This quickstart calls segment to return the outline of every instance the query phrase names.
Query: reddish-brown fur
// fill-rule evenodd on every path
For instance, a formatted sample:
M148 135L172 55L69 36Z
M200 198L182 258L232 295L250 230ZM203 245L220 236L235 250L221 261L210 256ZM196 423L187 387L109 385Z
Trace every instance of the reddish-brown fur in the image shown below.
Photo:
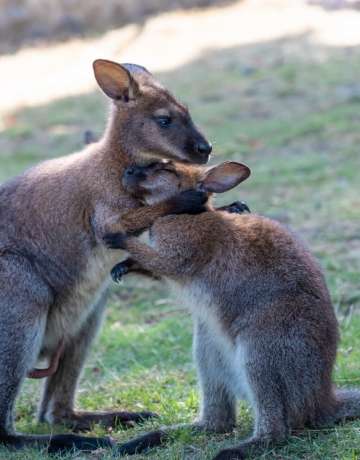
M230 430L235 422L235 397L247 398L255 411L255 428L253 436L235 448L220 452L216 460L239 459L271 443L283 441L292 430L301 429L307 425L315 427L327 425L342 419L360 416L360 391L334 390L331 380L338 340L338 326L326 284L319 265L309 251L297 237L276 221L257 215L232 215L214 210L210 205L207 211L197 215L166 216L157 220L150 230L151 242L149 246L134 237L118 236L118 245L127 250L139 267L167 280L191 310L195 321L195 352L202 391L202 407L197 426L218 431ZM125 171L123 182L138 198L142 193L148 203L156 203L159 195L163 201L186 189L221 192L231 188L249 176L245 166L234 163L227 163L206 171L201 168L172 164L138 168L138 179L130 179ZM161 183L161 193L157 194Z

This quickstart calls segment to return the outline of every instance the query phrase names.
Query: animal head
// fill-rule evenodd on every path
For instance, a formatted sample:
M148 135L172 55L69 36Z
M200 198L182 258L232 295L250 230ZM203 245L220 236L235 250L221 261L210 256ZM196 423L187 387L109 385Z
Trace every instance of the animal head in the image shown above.
M158 203L174 196L181 192L188 190L198 190L206 193L210 196L213 193L222 193L233 188L248 178L251 172L249 168L243 164L229 161L210 168L197 167L170 161L159 161L146 166L133 165L125 169L122 179L122 184L128 193L148 204Z
M212 147L193 122L187 108L179 102L144 67L133 64L120 64L110 61L100 59L93 62L93 66L96 80L102 90L111 99L114 108L112 114L109 127L109 133L122 147L129 155L137 157L141 156L172 159L188 162L202 164L208 162Z

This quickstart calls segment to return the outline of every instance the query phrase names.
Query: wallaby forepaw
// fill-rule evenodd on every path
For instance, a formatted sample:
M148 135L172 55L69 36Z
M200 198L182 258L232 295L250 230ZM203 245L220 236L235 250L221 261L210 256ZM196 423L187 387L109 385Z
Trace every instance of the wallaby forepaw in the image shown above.
M111 271L111 276L114 282L116 283L120 283L120 280L121 282L123 276L127 274L129 272L129 268L128 265L124 262L120 262L113 267Z
M223 209L229 213L236 213L241 214L245 212L251 213L251 212L248 206L245 202L241 201L237 201L223 208Z
M242 452L238 449L233 449L229 448L231 449L224 449L219 452L213 459L214 460L244 460L245 456L243 452Z
M183 192L171 199L172 208L171 213L176 214L198 214L203 212L207 210L206 205L208 198L208 194L205 192L197 190L188 190Z
M124 233L119 233L121 232L117 233L107 233L103 238L103 240L106 246L110 249L126 249L126 245L127 235Z

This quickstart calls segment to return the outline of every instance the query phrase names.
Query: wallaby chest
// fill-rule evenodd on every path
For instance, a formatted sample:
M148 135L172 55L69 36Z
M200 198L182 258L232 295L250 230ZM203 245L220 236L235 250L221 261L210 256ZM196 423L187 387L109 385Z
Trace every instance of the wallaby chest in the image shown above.
M57 347L60 340L65 340L70 339L78 333L84 323L94 310L105 297L110 283L110 279L109 275L111 267L122 257L123 252L118 250L109 250L102 246L98 246L92 251L78 280L64 295L59 295L49 311L43 344L42 348L43 352L50 351Z
M221 369L217 368L215 360L214 367L211 372L215 374L219 372L225 372L225 379L232 390L239 398L248 400L250 402L253 400L252 393L247 374L246 365L248 358L248 350L246 341L239 336L234 340L226 331L219 315L221 308L214 299L208 286L204 283L198 280L192 281L185 284L181 284L169 279L167 281L173 294L180 303L191 312L195 322L201 322L207 329L206 337L209 353L213 353L216 350L217 355L221 357ZM208 357L212 360L212 356Z

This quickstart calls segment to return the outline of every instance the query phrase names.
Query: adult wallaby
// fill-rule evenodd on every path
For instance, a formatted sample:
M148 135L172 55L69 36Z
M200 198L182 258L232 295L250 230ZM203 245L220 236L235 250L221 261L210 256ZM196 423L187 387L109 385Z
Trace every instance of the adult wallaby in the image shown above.
M325 282L318 264L299 239L274 220L252 214L235 215L214 210L209 203L207 211L195 216L184 215L159 218L150 229L150 246L135 237L122 234L105 235L105 239L109 247L123 248L130 253L131 258L115 266L112 272L115 281L127 272L142 270L166 279L191 311L195 321L194 351L202 395L201 408L197 427L219 432L232 430L236 419L236 398L246 398L254 409L255 425L253 436L234 448L223 450L216 456L216 460L240 459L271 443L283 441L291 430L328 425L343 419L360 416L360 391L334 389L331 379L338 341L338 325ZM144 202L153 205L187 189L220 193L231 189L249 176L250 170L244 165L233 162L224 163L209 169L159 162L146 167L130 167L124 172L123 183L126 190ZM160 441L167 431L155 433ZM136 450L136 439L131 446ZM148 440L155 434L149 433Z
M106 413L75 411L74 404L76 386L90 345L98 329L104 309L110 269L120 255L106 249L102 239L105 234L126 228L126 211L138 206L138 201L129 195L123 187L119 178L128 164L133 161L143 161L147 157L175 158L193 163L206 163L211 152L211 145L194 125L187 109L182 105L143 67L131 64L120 64L98 59L94 64L95 77L100 87L111 100L111 112L105 133L101 140L78 153L65 157L44 162L0 186L0 443L17 447L36 444L49 444L49 451L73 447L90 449L113 444L108 438L89 438L78 436L27 436L15 433L13 424L15 400L25 376L47 377L39 413L40 420L52 423L66 423L77 429L88 429L93 423L100 422L107 425L141 420L153 414L114 411ZM148 209L140 209L139 213L146 222L170 212L195 212L203 207L203 194L189 192ZM47 358L51 365L45 370L33 368L39 358Z

